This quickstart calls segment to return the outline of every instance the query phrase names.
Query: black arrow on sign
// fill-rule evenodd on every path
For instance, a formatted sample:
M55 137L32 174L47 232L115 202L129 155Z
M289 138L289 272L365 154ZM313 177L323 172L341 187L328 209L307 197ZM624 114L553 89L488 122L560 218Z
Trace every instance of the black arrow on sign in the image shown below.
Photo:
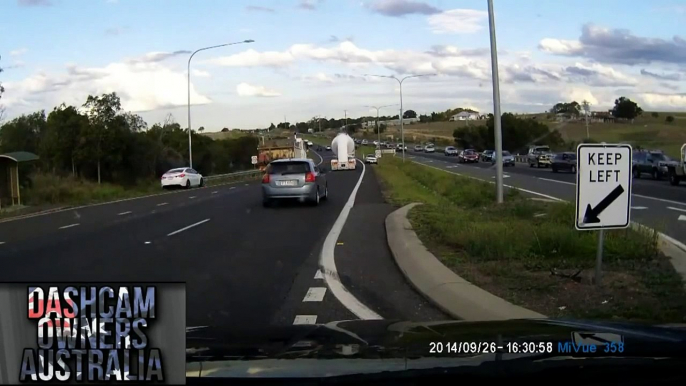
M602 200L593 209L588 203L584 217L584 223L599 223L600 219L597 217L624 192L622 185L619 185L609 193L607 197Z

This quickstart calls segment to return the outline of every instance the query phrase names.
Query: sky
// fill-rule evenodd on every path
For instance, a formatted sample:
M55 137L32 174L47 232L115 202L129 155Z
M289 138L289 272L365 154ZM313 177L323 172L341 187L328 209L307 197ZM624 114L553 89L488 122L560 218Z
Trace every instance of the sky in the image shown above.
M7 119L62 104L81 106L89 94L118 93L124 109L140 114L150 125L171 115L186 128L188 95L187 65L192 52L205 47L255 40L197 52L191 60L190 89L193 129L203 125L207 131L218 131L225 127L248 129L268 127L270 123L306 121L315 116L333 117L373 115L367 106L385 106L380 114L395 115L400 110L398 81L368 75L403 76L420 74L429 76L410 78L402 82L403 108L425 113L461 107L492 113L493 105L488 7L486 0L1 0L0 5L0 66L5 70L0 76L5 92L1 100ZM588 100L594 110L608 110L619 96L627 96L648 111L686 111L686 1L674 0L578 0L566 5L550 0L493 0L494 8L501 107L504 112L543 112L559 102Z

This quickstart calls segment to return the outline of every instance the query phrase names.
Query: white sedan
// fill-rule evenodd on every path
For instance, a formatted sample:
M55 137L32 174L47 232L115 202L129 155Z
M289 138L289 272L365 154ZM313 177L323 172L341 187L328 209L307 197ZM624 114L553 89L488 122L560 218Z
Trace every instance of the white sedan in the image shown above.
M366 156L365 161L368 164L376 164L378 163L377 158L374 154L370 154Z
M202 187L204 184L203 176L192 168L175 168L177 169L172 169L162 175L161 180L161 187L164 189L172 187L180 187L189 188L195 186Z

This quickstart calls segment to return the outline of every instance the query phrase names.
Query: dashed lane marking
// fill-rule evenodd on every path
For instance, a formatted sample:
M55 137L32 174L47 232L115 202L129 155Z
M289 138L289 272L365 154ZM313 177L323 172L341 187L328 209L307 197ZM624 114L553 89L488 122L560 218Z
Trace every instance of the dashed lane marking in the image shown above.
M71 224L60 227L57 229L65 229L81 225L78 223L73 223L75 224Z
M631 206L631 209L634 210L641 210L648 209L648 207L640 206Z
M231 190L235 189L235 187L230 187L230 191Z
M294 320L293 325L301 325L306 324L304 325L311 324L316 324L317 316L318 315L296 315Z
M5 244L5 242L0 242L0 246L1 245Z
M170 233L166 236L171 236L182 232L189 229L207 222L211 220L209 218L204 220L203 220L185 227Z
M211 194L216 194L219 192L217 191L212 191Z
M686 209L671 207L667 207L668 209L676 211L686 212Z
M314 277L314 279L324 279L323 273L318 269Z
M169 204L166 202L161 203L157 204L157 206L163 206Z
M325 295L327 288L325 287L312 287L310 288L309 288L303 300L303 302L321 302L323 299Z
M537 179L545 181L552 182L569 185L576 185L575 183L571 183L569 182L552 179L537 177Z
M122 212L117 215L120 216L132 213L131 211L124 211L126 212Z
M193 199L197 197L195 196L190 196L189 199Z

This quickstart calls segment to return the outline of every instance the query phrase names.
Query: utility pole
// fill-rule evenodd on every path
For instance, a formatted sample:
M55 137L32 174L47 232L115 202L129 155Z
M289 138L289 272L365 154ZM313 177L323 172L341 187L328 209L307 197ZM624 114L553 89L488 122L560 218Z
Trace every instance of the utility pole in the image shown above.
M498 204L503 203L503 181L502 138L501 117L500 104L499 81L498 70L497 51L493 5L493 0L488 0L489 29L490 33L491 57L492 73L494 116L495 141L496 171L496 199Z
M585 114L585 120L587 136L586 138L588 139L590 138L589 125L590 105L588 101L584 100L583 103L583 107Z
M344 110L345 118L345 129L347 133L347 110Z

